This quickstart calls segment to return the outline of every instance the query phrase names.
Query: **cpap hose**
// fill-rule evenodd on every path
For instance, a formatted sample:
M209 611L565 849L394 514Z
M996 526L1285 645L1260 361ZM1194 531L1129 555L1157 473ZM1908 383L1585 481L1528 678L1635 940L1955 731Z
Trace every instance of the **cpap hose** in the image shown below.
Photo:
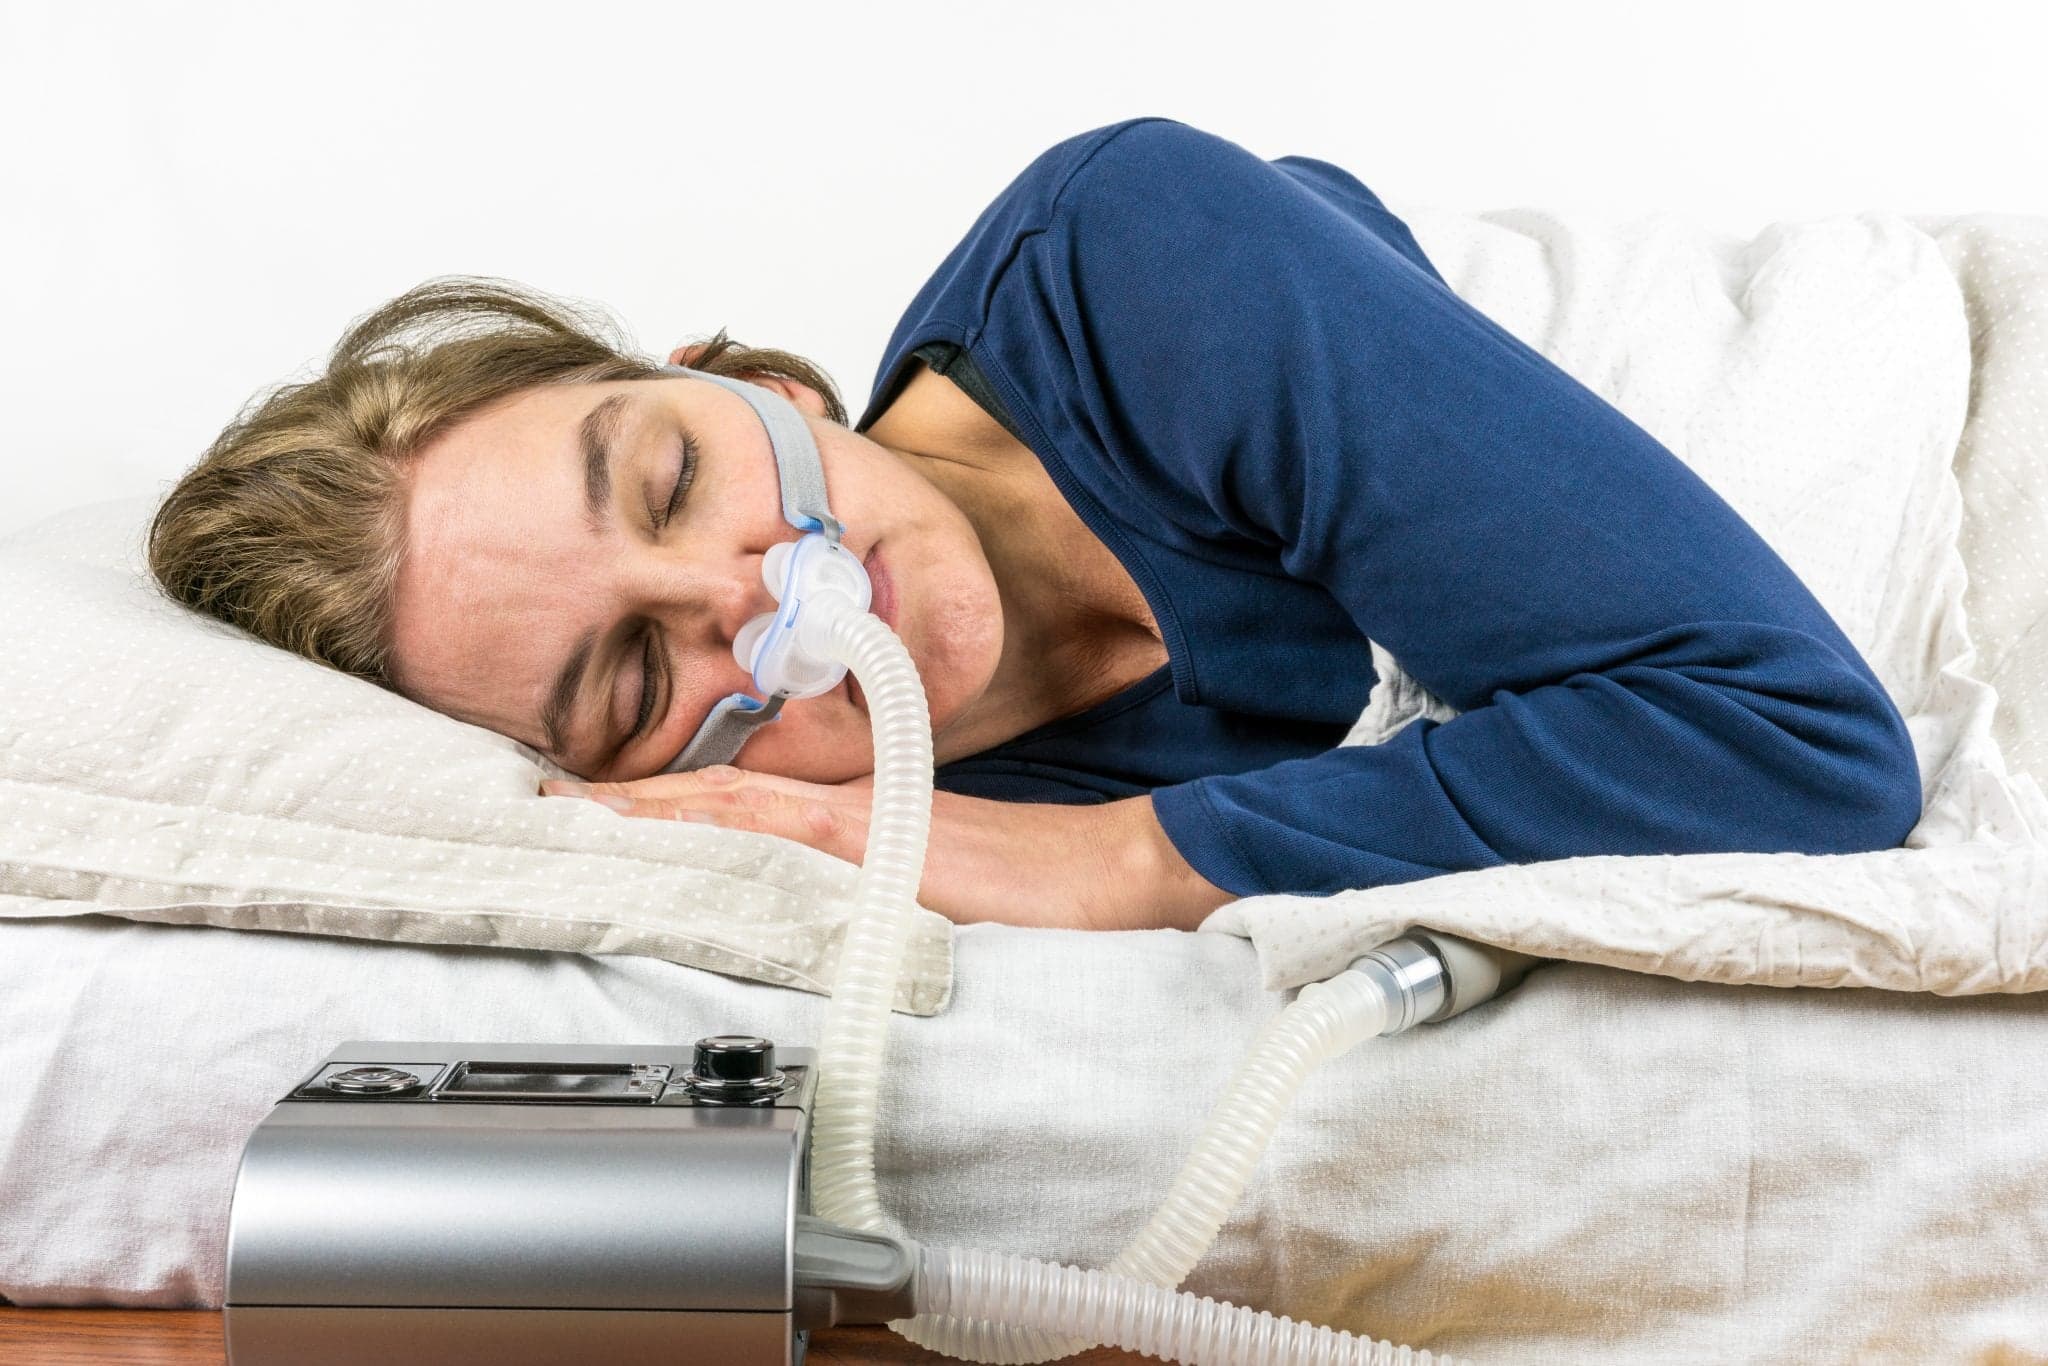
M917 1260L915 1297L931 1316L958 1315L976 1323L1000 1320L1026 1329L1065 1333L1081 1331L1090 1345L1103 1344L1199 1366L1457 1366L1453 1358L1420 1351L1145 1283L1107 1271L1090 1270L1004 1254L923 1247L910 1243Z
M890 1017L928 845L933 764L928 706L914 662L888 626L866 611L818 602L796 623L800 649L850 668L867 697L874 737L875 766L869 834L821 1043L809 1173L811 1207L824 1221L917 1248L915 1317L887 1319L890 1327L913 1342L956 1359L996 1363L1045 1362L1108 1343L1189 1362L1300 1363L1443 1363L1447 1358L1174 1291L1214 1241L1297 1091L1313 1068L1369 1037L1448 1013L1441 972L1427 1001L1417 989L1428 977L1419 967L1369 955L1335 978L1304 987L1292 1004L1267 1023L1233 1078L1156 1215L1106 1270L1084 1270L1010 1255L919 1246L882 1210L873 1166L880 1077Z
M818 1055L819 1076L813 1111L810 1180L812 1209L839 1224L903 1235L881 1208L873 1167L880 1076L891 1010L925 861L933 786L933 753L927 700L910 654L884 622L862 610L806 613L799 623L803 648L845 665L860 683L870 712L875 763L867 844L856 886Z
M1319 1063L1380 1032L1388 1016L1379 986L1360 974L1350 973L1304 987L1294 1003L1267 1022L1227 1086L1155 1215L1104 1271L1127 1285L1126 1295L1153 1290L1171 1300L1177 1287L1209 1249L1255 1171L1272 1136L1307 1075ZM1087 1350L1110 1339L1053 1336L1011 1315L968 1310L942 1317L932 1309L905 1323L890 1326L924 1346L965 1360L1008 1363L1049 1361ZM1051 1273L1053 1264L1013 1259L999 1264L1011 1277L1027 1278ZM1015 1280L992 1289L998 1303L1028 1282ZM1345 1357L1279 1356L1274 1362L1341 1360ZM927 1256L926 1275L938 1268ZM1197 1302L1189 1295L1182 1312Z

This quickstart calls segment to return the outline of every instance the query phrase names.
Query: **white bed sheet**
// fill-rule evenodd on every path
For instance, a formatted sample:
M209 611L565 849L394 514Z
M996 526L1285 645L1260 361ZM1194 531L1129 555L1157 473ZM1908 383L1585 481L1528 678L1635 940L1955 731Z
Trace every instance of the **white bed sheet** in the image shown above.
M1486 1362L1816 1360L2006 1362L2048 1359L2048 995L1968 997L1690 984L1576 963L1543 967L1517 992L1455 1021L1363 1046L1311 1078L1222 1236L1186 1288ZM387 944L87 918L0 925L0 1293L21 1304L219 1305L226 1219L240 1145L279 1093L339 1040L382 1037L656 1043L744 1028L792 1043L816 1042L827 1000L650 958ZM915 1237L1103 1265L1151 1212L1257 1025L1293 995L1261 988L1253 945L1226 934L1038 932L984 923L958 931L956 999L937 1017L893 1016L877 1159L884 1202Z

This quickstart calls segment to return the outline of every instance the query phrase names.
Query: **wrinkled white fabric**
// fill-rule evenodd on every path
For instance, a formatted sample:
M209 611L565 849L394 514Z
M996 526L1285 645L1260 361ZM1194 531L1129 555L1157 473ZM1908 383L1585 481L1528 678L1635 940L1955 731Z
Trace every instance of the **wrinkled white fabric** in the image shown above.
M1312 1074L1282 1119L1243 1197L1184 1289L1487 1363L2008 1363L2048 1360L2048 1086L2048 995L1969 997L1692 985L1584 964L1542 967L1511 994L1449 1022L1361 1045ZM427 1038L657 1043L738 1031L815 1044L828 1002L636 955L582 955L248 934L86 917L0 924L0 1294L28 1304L220 1305L229 1207L241 1144L277 1097L342 1040ZM1153 1212L1251 1040L1285 998L1258 986L1253 947L1224 934L1057 932L980 923L958 929L956 999L937 1017L892 1019L875 1148L881 1201L916 1239L1105 1266Z
M2048 617L2048 218L1978 214L1913 220L1934 235L1963 288L1972 334L1974 365L1970 419L1953 465L1963 496L1960 547L1970 575L1964 598L1977 653L1971 672L1997 689L2000 701L1991 730L2014 771L2048 774L2048 630L2040 629Z

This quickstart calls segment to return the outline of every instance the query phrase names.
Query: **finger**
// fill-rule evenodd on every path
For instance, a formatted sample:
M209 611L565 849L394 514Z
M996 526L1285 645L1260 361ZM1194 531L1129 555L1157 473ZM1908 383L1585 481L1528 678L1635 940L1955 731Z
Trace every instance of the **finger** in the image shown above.
M618 782L590 783L571 780L545 780L539 785L542 795L588 796L606 793L629 797L650 795L675 796L706 789L732 789L747 774L733 765L714 765L704 769L672 774L660 774L641 779Z
M551 780L543 784L544 794L591 799L624 816L711 824L730 829L771 834L803 843L851 862L860 862L865 853L867 814L865 802L832 796L838 789L772 775L752 773L724 765L689 774L667 775L621 783L590 784ZM700 774L712 780L710 785L698 781Z
M708 808L668 799L640 799L621 814L714 824L726 829L768 834L802 843L856 863L862 857L865 841L865 824L847 812L819 799L784 797L765 792L758 795L766 800Z
M544 791L542 795L586 800L623 815L704 822L712 822L716 819L710 811L686 805L686 799L666 798L637 798L599 789L616 785L561 784L554 790ZM726 795L706 793L687 800L702 801L716 800Z

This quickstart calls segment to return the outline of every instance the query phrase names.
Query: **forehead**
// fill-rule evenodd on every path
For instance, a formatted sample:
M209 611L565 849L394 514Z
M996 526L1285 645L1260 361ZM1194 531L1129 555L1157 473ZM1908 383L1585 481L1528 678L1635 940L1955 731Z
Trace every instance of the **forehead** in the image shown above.
M448 454L472 459L546 461L569 454L575 422L598 401L615 393L631 391L635 386L629 381L591 383L554 383L537 385L500 398L471 413L435 437L422 451L423 460L437 460Z
M583 518L583 471L577 428L587 410L622 384L553 385L526 391L470 416L423 448L410 471L404 553L393 589L393 675L402 690L427 704L532 743L540 740L536 718L550 670L573 648L575 635L592 619L589 582L606 549L606 536L593 537Z
M479 539L501 536L516 526L527 533L551 527L570 509L562 501L573 494L581 505L582 465L576 429L585 412L622 386L610 385L552 385L514 395L464 419L423 447L410 472L406 534L407 556L399 578L445 583L462 568L463 559Z

